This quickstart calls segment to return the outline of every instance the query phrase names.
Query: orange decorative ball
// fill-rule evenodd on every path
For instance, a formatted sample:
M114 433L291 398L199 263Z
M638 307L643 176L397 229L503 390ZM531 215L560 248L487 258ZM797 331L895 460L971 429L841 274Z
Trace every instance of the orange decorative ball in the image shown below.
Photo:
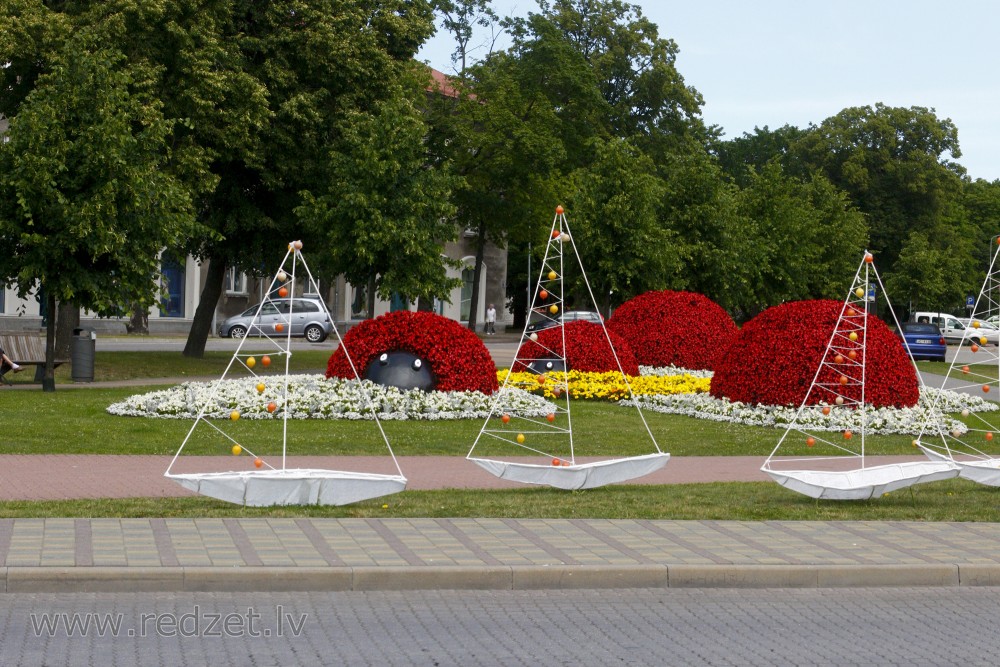
M807 446L812 448L815 444L815 438L811 437L808 437L806 441Z
M966 366L962 366L961 371L962 369L963 374L967 374L971 371L970 370L969 366L965 365Z
M559 215L563 214L564 210L564 209L561 205L557 205L556 209L556 214Z
M281 333L279 332L283 332L285 326L281 323L276 323L274 326L275 331Z
M544 375L540 375L537 379L538 384L543 384L547 381Z
M555 416L553 413L549 413L546 417L547 421L551 423L555 421Z
M561 233L557 230L553 230L551 234L551 238L554 239L558 238L560 234Z
M262 357L261 362L263 366L267 367L271 364L271 360L270 357L266 355Z
M982 390L985 394L986 393L990 392L990 385L987 384L982 386Z
M849 381L847 377L843 375L839 377L839 383L842 385L846 385Z
M857 351L851 350L848 355L851 360L856 360L858 355L857 356Z
M829 406L824 406L822 409L822 414L826 415L830 415L831 410Z
M279 297L284 298L288 296L288 291L286 287L283 287L279 288L278 293Z
M539 298L543 300L547 299L549 295L547 291L542 289L539 293Z
M864 259L865 262L870 264L873 263L873 255L870 253L866 253Z
M995 435L991 432L987 432L985 435L985 439L988 441L992 441Z
M510 422L510 415L508 414L502 414L501 419L502 423L506 424Z
M850 430L846 430L845 432L844 430L843 436L845 440L850 440L853 436L852 432Z
M255 458L254 463L255 467L257 468L261 468L263 464L263 460L258 457L259 458Z
M853 308L849 308L847 311L847 316L851 316L852 317L856 315L857 313Z
M277 408L276 403L270 401L266 407L266 408L269 413L271 413L275 412L276 408Z
M973 353L978 352L979 348L979 345L975 344L972 344L970 349Z
M555 466L560 466L561 464L560 460L558 458L554 458L552 461L552 465Z
M844 363L845 360L843 356L839 354L838 353L834 359L835 363L840 364Z

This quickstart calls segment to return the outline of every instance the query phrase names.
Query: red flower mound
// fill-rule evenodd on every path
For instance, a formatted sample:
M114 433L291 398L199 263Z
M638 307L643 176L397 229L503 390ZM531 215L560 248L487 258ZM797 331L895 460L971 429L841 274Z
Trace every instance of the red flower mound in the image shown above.
M829 300L813 300L787 303L767 309L745 325L729 351L719 363L711 383L710 395L751 404L797 406L801 405L821 363L843 307L841 302ZM867 337L864 355L865 402L877 407L906 407L915 405L920 392L915 370L899 340L878 317L867 315ZM856 343L846 338L851 328L842 325L833 348L829 354L816 382L832 389L816 388L810 396L809 404L833 403L838 393L853 402L861 400L861 332ZM860 327L866 318L862 312L850 317L845 318ZM838 384L842 376L851 379L848 385ZM852 350L857 354L856 362L848 358Z
M529 371L527 364L532 360L558 356L565 356L568 369L585 372L601 372L618 371L618 365L600 324L579 320L564 324L567 351L564 355L561 327L554 327L538 332L538 342L526 340L518 350L516 356L518 360L513 369L516 372ZM639 370L634 354L626 341L614 333L608 332L624 373L630 376L639 376Z
M657 367L672 366L695 370L712 370L734 341L739 331L732 318L716 303L703 295L691 292L666 290L649 292L636 296L622 304L607 322L608 328L626 340L632 348L639 364Z
M495 364L485 345L473 332L454 321L431 312L414 312L402 310L393 312L365 321L350 329L343 338L343 345L334 352L328 363L326 378L338 377L352 380L355 376L342 349L347 348L360 376L364 378L367 366L384 352L409 351L429 365L439 391L454 391L473 390L491 394L498 389Z

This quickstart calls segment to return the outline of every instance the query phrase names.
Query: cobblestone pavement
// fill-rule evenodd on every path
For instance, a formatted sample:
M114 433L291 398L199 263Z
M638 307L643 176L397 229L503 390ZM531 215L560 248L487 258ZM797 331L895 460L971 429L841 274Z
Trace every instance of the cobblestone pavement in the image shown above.
M48 519L0 519L0 592L88 591L504 589L746 587L808 587L914 585L975 587L1000 585L1000 524L895 522L781 522L606 520L237 518L225 519Z
M343 593L243 593L143 594L133 593L0 595L0 664L93 666L146 664L234 666L255 665L327 665L473 667L555 665L739 665L743 666L808 665L838 667L849 665L995 666L997 619L1000 615L1000 588L873 588L869 589L757 590L675 590L625 589L610 591L447 591Z

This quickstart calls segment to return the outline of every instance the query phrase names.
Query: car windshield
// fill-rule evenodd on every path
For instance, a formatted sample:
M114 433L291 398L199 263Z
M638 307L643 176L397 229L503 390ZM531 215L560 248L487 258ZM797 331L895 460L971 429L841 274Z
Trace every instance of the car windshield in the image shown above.
M930 324L917 323L915 324L903 324L903 332L908 333L917 334L940 335L940 330L936 325Z

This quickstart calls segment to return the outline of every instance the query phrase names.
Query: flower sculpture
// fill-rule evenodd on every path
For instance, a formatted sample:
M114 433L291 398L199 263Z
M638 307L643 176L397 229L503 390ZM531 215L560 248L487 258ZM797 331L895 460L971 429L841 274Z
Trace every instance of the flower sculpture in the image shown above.
M379 364L399 361L428 374L431 378L430 386L421 388L442 391L479 391L490 395L498 389L495 364L486 347L475 334L457 322L430 312L414 312L402 310L393 312L365 321L350 329L344 337L342 346L335 351L328 363L326 378L337 377L351 379L355 377L343 349L348 350L360 376L379 381L376 371Z
M639 364L657 367L673 366L695 370L714 370L717 363L729 348L739 331L731 317L716 303L703 295L691 292L666 290L647 292L624 302L607 322L608 328L626 340L633 350Z
M853 401L861 401L861 383L853 380L844 384L844 377L860 377L860 362L864 360L864 402L877 407L910 407L916 405L919 395L919 385L915 370L899 340L878 317L861 313L854 316L860 323L867 319L865 335L852 342L848 336L838 337L838 349L829 353L820 373L816 375L844 306L841 302L829 300L812 300L787 303L767 309L745 325L726 355L719 361L711 385L711 395L750 404L799 406L815 380L819 386L838 387L837 392ZM812 391L809 404L817 404L829 400L824 391Z
M571 371L606 372L619 370L615 358L616 352L624 374L632 376L639 376L638 364L631 348L625 340L612 332L608 332L614 349L613 353L601 325L585 321L574 321L565 324L562 328L557 326L537 333L537 341L528 340L523 343L516 354L517 361L512 370L516 372L523 371L567 370L560 367L545 368L536 366L536 361L564 357ZM563 349L563 329L565 330L566 350Z

